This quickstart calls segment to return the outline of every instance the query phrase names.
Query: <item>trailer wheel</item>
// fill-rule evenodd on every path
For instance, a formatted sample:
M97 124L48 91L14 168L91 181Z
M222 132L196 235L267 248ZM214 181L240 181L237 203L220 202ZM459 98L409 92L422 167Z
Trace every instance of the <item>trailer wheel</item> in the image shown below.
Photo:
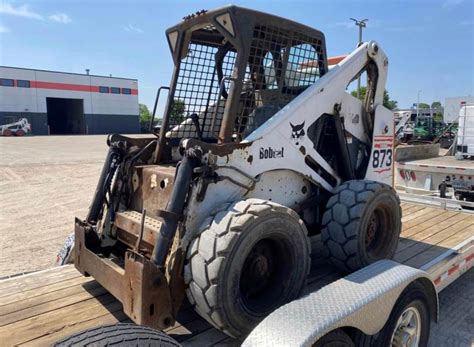
M187 286L187 296L199 314L220 330L233 337L240 337L248 333L266 316L276 308L298 297L306 282L306 278L310 268L310 246L305 225L295 211L281 205L258 199L251 199L234 203L224 210L208 218L200 235L194 239L188 249L185 270L185 279Z
M162 332L148 327L125 323L119 323L114 325L104 326L86 330L70 336L55 343L54 346L62 347L71 346L93 346L97 347L114 345L115 346L134 346L138 347L153 346L167 347L176 346L181 346L178 342Z
M400 296L395 305L383 329L375 335L371 336L366 335L358 331L354 337L354 341L357 346L408 346L426 346L429 338L431 321L431 315L429 301L425 288L420 284L415 282L408 286Z
M313 343L312 347L354 347L355 345L351 338L341 329L336 330L331 332L325 335L314 344Z
M2 136L6 136L7 137L12 136L13 133L12 132L10 129L4 129L2 133Z
M372 181L360 180L362 181L348 181L337 187L335 193L329 200L322 220L323 228L321 234L325 252L328 259L337 269L344 273L352 272L364 267L380 259L392 258L396 250L401 229L401 212L400 201L394 190L388 185Z
M20 129L15 132L15 136L21 137L25 135L25 132L21 129Z

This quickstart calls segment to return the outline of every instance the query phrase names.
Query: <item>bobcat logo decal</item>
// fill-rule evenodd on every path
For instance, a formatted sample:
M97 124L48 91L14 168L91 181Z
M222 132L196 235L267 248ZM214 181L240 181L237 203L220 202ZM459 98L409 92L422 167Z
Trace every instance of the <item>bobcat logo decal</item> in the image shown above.
M298 145L300 140L305 136L305 132L303 128L304 128L305 122L304 122L300 124L294 125L290 122L290 125L292 129L291 138L296 141L296 145Z

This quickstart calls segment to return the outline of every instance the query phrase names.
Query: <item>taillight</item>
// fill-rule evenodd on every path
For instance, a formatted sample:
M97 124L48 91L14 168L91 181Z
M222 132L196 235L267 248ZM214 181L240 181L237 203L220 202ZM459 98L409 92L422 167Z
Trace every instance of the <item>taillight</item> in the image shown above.
M402 179L405 179L405 175L404 170L399 170L399 173Z
M412 180L415 181L416 181L416 175L414 171L410 171L410 175Z

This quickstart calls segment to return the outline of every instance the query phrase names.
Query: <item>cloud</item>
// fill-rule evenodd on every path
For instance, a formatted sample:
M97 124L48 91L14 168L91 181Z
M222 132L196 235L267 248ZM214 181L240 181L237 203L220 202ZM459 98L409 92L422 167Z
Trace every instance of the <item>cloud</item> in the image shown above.
M343 22L337 22L336 21L335 26L340 26L350 29L348 28L353 28L355 25L353 21L347 21Z
M67 24L71 22L72 21L70 17L67 14L63 13L55 13L57 14L50 15L49 18L52 21L64 24Z
M133 32L138 33L140 34L145 32L140 28L136 27L131 24L128 24L128 25L124 27L124 31L125 30L129 32Z
M0 24L0 33L6 33L10 32L10 29Z
M452 7L460 5L464 0L445 0L442 4L443 7Z
M474 26L474 21L472 20L465 20L460 22L459 21L458 26Z
M354 21L350 20L349 21L337 22L333 25L343 27L350 29L357 28ZM380 26L380 21L376 20L371 20L373 21L367 21L366 23L366 27L369 28L374 28Z
M410 32L414 32L422 30L424 28L421 26L411 26L407 25L403 26L388 26L384 28L383 29L390 32L401 33Z
M0 2L0 13L27 18L40 20L44 20L44 17L40 14L32 11L27 4L21 5L20 5L16 7L9 3L5 2Z

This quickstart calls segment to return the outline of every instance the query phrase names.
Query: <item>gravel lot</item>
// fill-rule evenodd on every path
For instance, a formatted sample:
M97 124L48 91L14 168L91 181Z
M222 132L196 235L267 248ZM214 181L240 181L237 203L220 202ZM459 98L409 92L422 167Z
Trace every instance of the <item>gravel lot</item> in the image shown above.
M84 217L93 194L107 150L106 136L52 136L48 137L0 138L0 277L19 273L44 269L51 267L57 252L65 239L72 232L74 216ZM431 346L474 346L474 270L471 270L443 292L440 296L440 322L432 326Z
M74 216L84 217L91 200L107 150L106 136L65 136L9 138L0 137L0 263L0 277L51 267L57 252L66 238L73 230Z

